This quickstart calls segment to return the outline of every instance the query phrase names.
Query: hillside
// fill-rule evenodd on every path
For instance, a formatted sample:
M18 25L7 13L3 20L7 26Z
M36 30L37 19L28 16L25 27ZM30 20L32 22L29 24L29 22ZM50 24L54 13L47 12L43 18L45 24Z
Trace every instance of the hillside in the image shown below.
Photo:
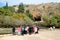
M49 16L53 14L57 14L60 13L60 3L46 3L44 4L34 5L30 5L27 7L25 7L26 10L29 9L31 13L34 17L38 17L38 16L42 17L46 15L47 16Z
M3 23L5 25L4 21L5 22L5 20L3 20L5 16L7 16L6 18L9 18L9 20L7 22L9 22L9 20L11 21L11 19L10 18L12 18L13 24L12 25L19 25L19 24L24 25L24 24L31 24L32 25L31 23L36 22L38 21L40 23L40 22L45 22L45 24L44 23L41 23L48 26L49 25L50 26L50 25L55 25L56 27L57 25L59 26L60 25L60 18L59 17L60 17L60 3L52 3L52 2L51 3L44 3L45 4L31 5L31 4L30 5L27 5L22 3L21 4L15 6L8 6L8 3L6 3L6 6L3 7L1 8L0 8L0 15L2 16L1 18L3 19L0 19L2 22L1 22L1 27ZM11 25L12 22L8 24ZM13 23L15 22L16 24ZM22 22L23 24L21 24ZM11 16L13 16L11 17ZM16 20L14 21L14 20ZM53 22L53 21L55 21ZM32 14L32 15L31 14ZM2 15L3 15L3 16ZM15 19L14 19L15 18ZM2 21L3 20L3 21ZM17 22L17 23L16 23ZM40 25L40 24L39 24Z
M52 3L47 3L35 5L24 5L25 11L29 9L30 13L32 14L34 18L38 18L40 15L41 19L41 21L43 16L48 16L54 14L60 13L60 3L56 3L50 2ZM18 10L18 7L15 7L16 11Z

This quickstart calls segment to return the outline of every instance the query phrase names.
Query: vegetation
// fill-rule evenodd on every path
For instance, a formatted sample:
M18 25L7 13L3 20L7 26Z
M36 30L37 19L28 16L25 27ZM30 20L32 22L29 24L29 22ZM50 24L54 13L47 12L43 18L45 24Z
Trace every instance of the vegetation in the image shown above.
M33 15L28 11L30 10L26 10L26 14L30 19L34 21Z
M18 12L19 13L24 13L24 6L22 2L20 5L19 3Z
M14 14L10 11L12 10L9 10L8 3L5 4L7 5L1 8L0 9L0 15L5 15L8 16L6 15L10 16Z
M0 8L0 27L11 27L16 26L16 27L20 25L33 25L34 23L34 19L32 13L31 14L29 10L25 10L24 8L24 4L23 3L19 4L18 9L16 14L15 11L14 7L17 7L15 6L8 6L8 5L7 1L5 6ZM41 17L43 18L43 25L45 26L49 26L47 27L53 26L60 27L60 15L58 11L58 13L51 10L53 8L49 9L48 8L49 12L48 16L45 16ZM41 23L38 23L36 24L40 26ZM42 7L45 9L45 6ZM28 8L28 5L27 6ZM25 13L25 11L26 11L26 12ZM56 13L56 14L55 15L55 13Z
M0 27L10 27L22 25L32 25L33 23L33 22L30 18L30 17L26 16L28 15L24 13L24 7L23 3L20 4L18 8L19 8L17 12L19 13L15 13L15 11L14 7L8 6L8 3L5 4L7 5L1 8L0 9ZM21 13L21 14L20 15L20 13Z
M0 15L9 15L10 16L14 14L8 9L0 8Z
M6 1L6 5L2 8L8 9L8 3Z
M60 27L60 14L55 14L50 17L44 16L43 18L45 27L46 26L53 26Z

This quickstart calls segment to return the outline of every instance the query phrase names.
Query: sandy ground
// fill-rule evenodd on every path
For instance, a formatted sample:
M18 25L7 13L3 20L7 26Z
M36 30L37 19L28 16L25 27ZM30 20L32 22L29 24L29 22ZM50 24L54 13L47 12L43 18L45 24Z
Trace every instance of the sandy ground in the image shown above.
M28 34L23 36L13 35L9 34L5 35L0 35L0 40L60 40L60 30L58 29L54 30L56 31L45 30L41 30L40 29L39 34L34 34L30 35Z

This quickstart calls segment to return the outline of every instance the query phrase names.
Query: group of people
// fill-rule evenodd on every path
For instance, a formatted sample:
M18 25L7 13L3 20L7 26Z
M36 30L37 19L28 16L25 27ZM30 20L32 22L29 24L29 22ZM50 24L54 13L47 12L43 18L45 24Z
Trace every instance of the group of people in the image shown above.
M48 29L50 30L55 30L55 26L53 26Z
M28 35L34 34L32 33L38 34L39 27L38 29L38 27L34 25L35 26L18 26L17 29L14 27L12 29L13 36L14 35L17 33L19 35L30 34Z

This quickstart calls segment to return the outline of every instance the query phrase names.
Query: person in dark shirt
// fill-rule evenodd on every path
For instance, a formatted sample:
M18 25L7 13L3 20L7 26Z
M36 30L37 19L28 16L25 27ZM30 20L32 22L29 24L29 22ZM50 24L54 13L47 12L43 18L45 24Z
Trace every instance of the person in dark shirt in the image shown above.
M24 26L22 26L21 31L21 35L24 35L25 30Z
M15 27L13 27L12 30L13 35L15 35Z
M32 33L32 27L29 27L28 32L29 30L29 35L33 34Z

